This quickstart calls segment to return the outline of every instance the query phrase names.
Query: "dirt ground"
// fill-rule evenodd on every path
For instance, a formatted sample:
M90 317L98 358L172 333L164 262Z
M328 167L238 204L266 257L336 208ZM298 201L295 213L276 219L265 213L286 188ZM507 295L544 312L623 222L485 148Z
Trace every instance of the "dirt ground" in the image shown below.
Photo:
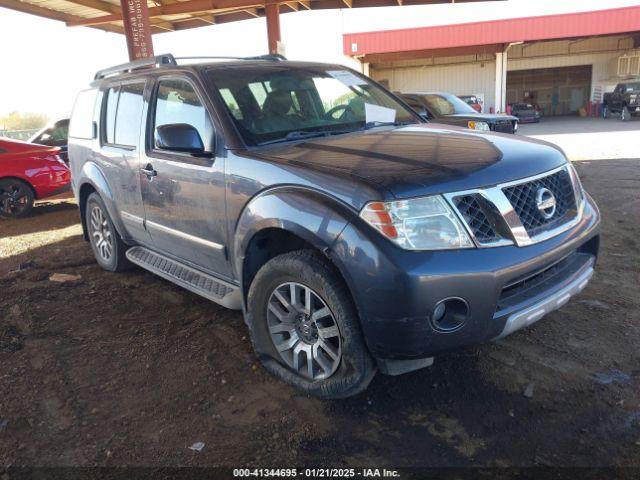
M581 295L531 328L499 341L439 357L431 368L397 377L378 375L365 393L345 401L322 401L305 396L272 378L256 363L240 313L230 312L139 269L125 274L108 274L95 265L89 246L81 238L77 209L72 201L41 202L29 219L0 222L0 472L3 466L351 466L633 466L640 467L640 239L640 159L581 162L578 168L586 188L600 205L603 216L602 252L595 278ZM48 280L54 272L81 276L79 280L59 284ZM200 453L187 448L197 441L206 444Z

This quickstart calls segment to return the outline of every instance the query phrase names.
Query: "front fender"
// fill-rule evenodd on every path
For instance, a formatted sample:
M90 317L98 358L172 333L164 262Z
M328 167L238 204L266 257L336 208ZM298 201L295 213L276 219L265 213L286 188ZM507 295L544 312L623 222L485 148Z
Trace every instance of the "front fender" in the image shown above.
M104 174L98 165L93 162L86 162L82 167L80 176L75 193L76 198L83 212L84 212L84 206L80 204L80 193L84 185L88 184L92 186L95 191L99 194L116 229L125 242L128 237L126 229L122 222L116 206L113 192Z
M234 273L241 279L247 249L252 238L263 229L278 228L294 234L323 251L328 250L351 219L358 215L354 210L338 200L323 193L307 188L286 186L273 188L262 192L254 197L244 208L236 225L233 241L233 251L231 256L234 260Z

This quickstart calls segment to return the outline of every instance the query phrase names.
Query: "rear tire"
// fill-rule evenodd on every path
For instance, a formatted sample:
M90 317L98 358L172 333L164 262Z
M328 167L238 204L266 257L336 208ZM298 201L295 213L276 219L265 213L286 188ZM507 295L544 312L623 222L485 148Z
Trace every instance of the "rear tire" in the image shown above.
M90 243L95 257L98 264L104 269L112 272L128 270L132 265L125 256L127 248L116 229L100 196L96 193L91 193L87 199L85 220Z
M266 369L278 378L314 396L329 399L343 398L355 395L366 389L376 372L376 366L365 345L360 329L358 315L349 291L343 281L320 253L310 250L301 250L277 256L263 265L256 275L249 289L246 318L255 351Z
M30 185L23 181L18 179L9 178L7 179L0 179L0 217L7 218L19 218L27 216L33 208L35 197L33 190Z

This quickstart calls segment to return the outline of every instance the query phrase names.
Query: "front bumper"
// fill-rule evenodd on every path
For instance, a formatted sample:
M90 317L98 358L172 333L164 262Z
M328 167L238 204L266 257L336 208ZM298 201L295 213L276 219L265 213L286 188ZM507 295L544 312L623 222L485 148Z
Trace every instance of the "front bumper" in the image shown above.
M552 238L526 247L508 246L493 248L423 252L404 251L387 241L358 218L348 225L329 252L346 279L359 312L363 332L370 351L378 360L411 359L424 358L507 335L538 320L584 288L592 274L598 253L600 214L588 195L582 217L572 228ZM468 304L469 312L463 325L454 331L442 332L433 327L430 316L439 301L452 297L462 298Z

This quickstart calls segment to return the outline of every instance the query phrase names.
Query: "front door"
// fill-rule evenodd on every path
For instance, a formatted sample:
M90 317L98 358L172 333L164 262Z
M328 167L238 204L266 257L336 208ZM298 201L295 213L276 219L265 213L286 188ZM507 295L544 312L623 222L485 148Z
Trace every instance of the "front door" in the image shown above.
M155 128L163 125L176 124L187 124L193 126L199 133L206 151L214 152L216 143L213 124L203 101L203 97L194 80L185 76L171 76L158 79L150 104L149 113L147 147L141 162L140 177L142 194L146 217L145 225L157 250L228 279L232 272L225 253L227 242L225 208L224 158L219 156L205 157L159 149L155 140Z

